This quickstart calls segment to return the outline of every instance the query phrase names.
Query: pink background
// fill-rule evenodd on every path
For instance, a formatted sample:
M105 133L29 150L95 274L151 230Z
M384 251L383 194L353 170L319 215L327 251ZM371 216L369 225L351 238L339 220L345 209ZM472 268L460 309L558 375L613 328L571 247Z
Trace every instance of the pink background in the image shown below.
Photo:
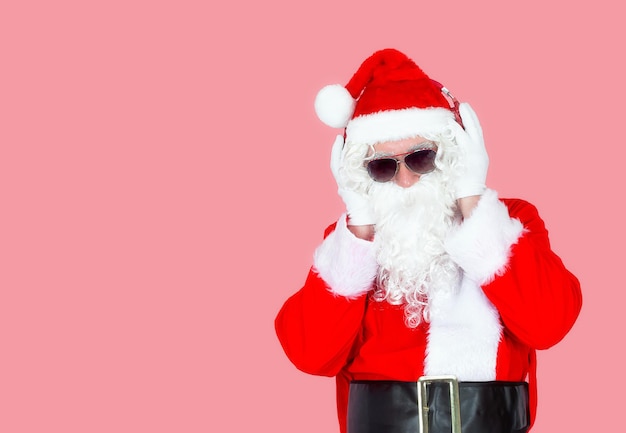
M623 16L615 1L500 1L380 2L377 7L353 0L212 2L208 1L21 1L0 5L0 432L336 432L333 380L299 373L286 359L273 332L273 319L284 300L301 286L324 227L343 211L327 163L335 131L319 123L312 108L315 94L324 84L347 82L362 60L379 48L397 47L416 60L429 75L447 85L459 99L471 102L483 124L491 161L488 183L503 196L519 196L536 204L550 231L553 247L583 284L585 303L579 322L560 345L539 354L540 404L535 433L611 431L621 420L624 323L623 244L624 109Z

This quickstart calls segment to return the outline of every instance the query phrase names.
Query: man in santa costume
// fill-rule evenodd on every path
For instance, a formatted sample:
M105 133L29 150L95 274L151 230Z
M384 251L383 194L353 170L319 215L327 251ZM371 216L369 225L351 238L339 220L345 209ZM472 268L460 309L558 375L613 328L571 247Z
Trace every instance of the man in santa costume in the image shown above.
M579 282L550 248L547 230L534 205L519 199L503 199L485 186L488 158L478 117L467 103L458 104L445 88L429 78L411 59L394 49L384 49L367 58L346 86L328 85L319 92L314 105L319 118L330 126L344 129L336 139L331 152L331 168L347 210L326 231L304 286L286 301L275 320L276 331L285 353L298 369L311 374L336 377L339 424L342 433L376 433L419 432L418 419L425 420L430 433L450 432L455 403L460 403L460 422L463 433L521 433L529 430L536 410L535 351L551 347L562 339L574 324L582 304ZM424 382L426 414L417 406L419 378ZM460 396L450 396L448 390L458 389Z

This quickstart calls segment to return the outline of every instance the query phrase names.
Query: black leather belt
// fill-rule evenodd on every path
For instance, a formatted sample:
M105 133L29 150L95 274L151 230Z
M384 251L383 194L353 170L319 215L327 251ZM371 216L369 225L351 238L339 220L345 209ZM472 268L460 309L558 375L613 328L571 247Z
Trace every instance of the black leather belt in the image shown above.
M416 382L384 381L352 381L350 386L347 421L347 433L420 433L420 409L418 405L418 387ZM530 417L528 401L528 384L523 382L490 381L492 382L458 382L458 403L460 410L460 425L462 433L526 433L530 425ZM451 396L449 383L434 381L426 384L426 397L423 401L427 404L428 433L452 433Z

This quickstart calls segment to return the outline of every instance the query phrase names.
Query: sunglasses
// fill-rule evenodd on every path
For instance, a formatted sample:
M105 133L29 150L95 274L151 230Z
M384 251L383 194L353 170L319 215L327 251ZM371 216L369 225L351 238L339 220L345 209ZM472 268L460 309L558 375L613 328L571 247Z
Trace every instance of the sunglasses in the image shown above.
M422 148L405 153L374 159L370 161L366 164L367 172L374 181L381 182L388 182L394 178L399 168L399 163L403 162L409 170L417 174L424 174L432 172L435 168L436 149L429 148L425 149Z

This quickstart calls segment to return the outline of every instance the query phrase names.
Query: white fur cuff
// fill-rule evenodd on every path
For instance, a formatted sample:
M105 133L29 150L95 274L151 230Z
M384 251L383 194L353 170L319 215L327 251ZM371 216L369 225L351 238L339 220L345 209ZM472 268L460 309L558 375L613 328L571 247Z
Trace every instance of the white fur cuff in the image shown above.
M355 298L370 290L377 271L377 265L373 243L356 237L347 228L346 217L344 213L338 221L335 230L326 237L322 243L316 250L314 256L314 268L333 293L351 298Z
M464 271L468 277L481 285L488 283L497 275L504 272L510 256L511 248L524 232L523 224L518 220L510 217L506 206L499 200L496 192L492 190L486 190L469 218L465 219L461 226L446 239L445 248L452 258Z

